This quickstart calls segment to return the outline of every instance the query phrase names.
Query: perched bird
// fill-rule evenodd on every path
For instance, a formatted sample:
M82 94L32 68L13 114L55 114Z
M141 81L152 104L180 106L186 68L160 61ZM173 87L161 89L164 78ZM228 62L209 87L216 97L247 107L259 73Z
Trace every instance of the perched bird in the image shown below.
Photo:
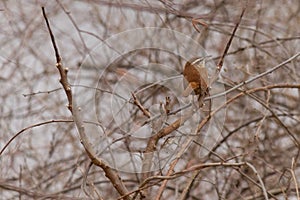
M205 58L201 57L202 58L196 58L192 59L186 63L184 68L183 73L185 80L184 87L186 88L183 93L183 96L187 97L189 95L193 93L195 94L193 95L199 95L198 99L200 107L202 107L203 103L202 102L204 97L208 95L209 93L208 78L208 74L205 65Z

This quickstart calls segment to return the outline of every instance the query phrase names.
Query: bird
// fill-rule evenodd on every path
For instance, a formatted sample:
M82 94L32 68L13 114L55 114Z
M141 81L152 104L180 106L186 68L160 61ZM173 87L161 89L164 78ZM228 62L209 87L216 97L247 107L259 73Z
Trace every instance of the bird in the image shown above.
M201 108L203 105L202 101L209 93L208 79L208 75L207 70L205 66L205 57L200 57L198 58L194 58L188 61L187 62L184 67L183 73L184 79L185 77L184 85L185 89L183 92L183 96L186 97L190 95L190 94L199 95L198 98L199 104Z

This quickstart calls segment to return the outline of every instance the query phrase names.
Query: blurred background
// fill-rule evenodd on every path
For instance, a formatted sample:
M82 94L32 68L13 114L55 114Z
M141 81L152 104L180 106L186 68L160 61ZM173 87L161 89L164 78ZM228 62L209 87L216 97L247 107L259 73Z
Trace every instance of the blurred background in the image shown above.
M22 131L9 145L0 156L0 199L118 199L120 195L100 168L93 166L82 146L70 112L67 108L67 99L60 82L53 48L41 9L44 5L64 66L68 68L68 78L76 99L83 105L90 138L100 157L110 160L111 156L105 149L123 148L138 155L142 153L153 130L157 131L173 122L183 114L175 112L187 103L179 97L182 90L182 72L185 62L192 57L209 55L208 71L214 71L244 6L247 8L226 56L217 83L223 86L215 94L231 88L280 64L300 51L300 2L296 0L251 0L247 1L233 0L191 0L177 1L165 0L113 1L97 0L75 1L68 0L44 1L30 1L5 0L0 2L0 151L11 138ZM168 181L160 199L266 199L264 192L272 199L297 199L300 178L299 158L300 136L300 110L299 106L300 90L300 61L298 57L277 70L225 95L214 105L225 106L210 120L217 129L202 128L206 139L214 142L200 144L197 135L176 166L173 172L181 172L194 165L224 162L236 163L247 162L254 166L225 167L220 164L190 171ZM143 49L135 48L134 37L128 39L119 33L145 27L162 28L178 32L198 43L201 48L197 49L171 37L163 37L156 43L174 51L148 48L155 40L151 36L138 38L139 46L148 46ZM179 151L185 134L190 134L200 121L183 123L177 131L160 140L159 147L164 150L162 154L170 155L169 151ZM130 173L122 168L118 171L129 192L138 188L144 180L136 170ZM159 118L148 126L144 126L149 120L133 102L132 92L136 92L141 103L154 116L160 114ZM173 155L156 166L152 175L166 175ZM159 182L149 186L147 198L153 200L162 184ZM171 97L170 112L163 115L162 108L167 105L167 97ZM136 130L135 134L148 137L132 140L126 137ZM168 86L151 84L162 80L172 80ZM120 45L134 50L123 53L116 50ZM114 45L102 49L108 40ZM112 60L111 51L117 54ZM123 112L122 107L132 112ZM207 153L199 154L204 148ZM171 85L178 89L170 90ZM179 52L182 47L184 55ZM143 198L137 194L136 199Z

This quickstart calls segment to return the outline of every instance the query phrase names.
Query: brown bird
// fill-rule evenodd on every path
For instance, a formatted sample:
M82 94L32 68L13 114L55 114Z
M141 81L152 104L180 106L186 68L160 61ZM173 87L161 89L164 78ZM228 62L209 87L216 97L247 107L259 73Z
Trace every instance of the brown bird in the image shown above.
M199 100L200 106L202 106L202 102L204 97L209 94L208 79L208 74L205 65L205 58L194 58L187 62L185 65L183 73L185 79L184 83L186 88L183 93L183 97L184 95L186 97L194 92L195 95L199 95L198 102Z

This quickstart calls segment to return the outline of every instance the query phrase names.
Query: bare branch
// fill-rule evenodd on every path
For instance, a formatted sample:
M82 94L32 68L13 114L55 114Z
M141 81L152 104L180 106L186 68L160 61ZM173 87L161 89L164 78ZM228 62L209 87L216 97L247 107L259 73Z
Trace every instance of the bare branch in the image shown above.
M68 108L71 112L72 114L72 92L70 84L69 84L67 76L68 68L64 68L61 62L61 57L58 50L55 40L55 38L52 32L44 7L42 7L42 10L44 18L46 22L47 27L49 32L52 44L55 52L56 62L56 67L58 68L60 75L60 83L61 83L63 87L65 92L68 99Z

